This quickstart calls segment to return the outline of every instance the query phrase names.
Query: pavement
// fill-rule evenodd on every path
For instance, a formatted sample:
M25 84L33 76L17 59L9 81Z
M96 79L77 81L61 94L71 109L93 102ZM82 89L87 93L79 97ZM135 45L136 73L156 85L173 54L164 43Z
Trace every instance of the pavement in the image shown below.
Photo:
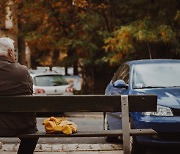
M36 152L33 154L123 154L123 152L121 151L103 151L91 152L88 151L84 152ZM0 154L16 154L16 152L0 152Z
M34 154L123 154L122 145L118 144L111 144L107 143L109 144L37 144ZM11 143L6 144L0 143L0 154L16 154L19 144L9 144Z

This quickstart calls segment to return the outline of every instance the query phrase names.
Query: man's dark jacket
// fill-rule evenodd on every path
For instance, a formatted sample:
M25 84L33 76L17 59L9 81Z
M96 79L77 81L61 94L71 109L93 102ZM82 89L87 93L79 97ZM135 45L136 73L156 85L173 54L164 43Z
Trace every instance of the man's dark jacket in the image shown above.
M0 56L0 95L2 96L6 96L27 95L32 95L33 90L32 87L32 79L30 76L26 67L17 63L11 61L8 57ZM37 131L36 122L36 118L35 113L0 113L0 135L8 136L15 135L22 133L33 133Z

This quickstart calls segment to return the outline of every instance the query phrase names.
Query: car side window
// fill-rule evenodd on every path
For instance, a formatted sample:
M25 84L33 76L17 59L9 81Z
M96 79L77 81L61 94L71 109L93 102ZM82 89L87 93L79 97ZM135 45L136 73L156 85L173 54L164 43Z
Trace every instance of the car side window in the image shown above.
M124 80L127 84L129 80L129 65L125 64L123 64L123 65L119 67L119 68L116 72L112 80L112 82L115 82L117 80Z

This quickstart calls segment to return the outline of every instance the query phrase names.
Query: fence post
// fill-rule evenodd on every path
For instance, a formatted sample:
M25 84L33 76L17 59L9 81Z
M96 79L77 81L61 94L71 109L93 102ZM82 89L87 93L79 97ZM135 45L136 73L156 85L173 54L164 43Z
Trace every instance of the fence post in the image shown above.
M128 95L121 95L121 101L122 117L122 125L123 141L123 150L124 154L129 154L131 153L130 148L130 132L129 117L129 110L128 99Z

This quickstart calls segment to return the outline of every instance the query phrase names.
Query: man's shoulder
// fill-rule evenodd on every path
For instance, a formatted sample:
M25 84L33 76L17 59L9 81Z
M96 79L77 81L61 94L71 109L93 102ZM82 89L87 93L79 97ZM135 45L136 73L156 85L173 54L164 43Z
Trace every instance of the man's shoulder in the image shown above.
M14 69L12 73L13 73L14 76L18 76L22 78L23 77L31 76L30 75L28 71L28 68L24 65L19 64L21 63L14 63L13 69Z
M27 67L26 66L19 63L14 63L14 65L15 65L17 69L22 69L23 70L28 71Z

